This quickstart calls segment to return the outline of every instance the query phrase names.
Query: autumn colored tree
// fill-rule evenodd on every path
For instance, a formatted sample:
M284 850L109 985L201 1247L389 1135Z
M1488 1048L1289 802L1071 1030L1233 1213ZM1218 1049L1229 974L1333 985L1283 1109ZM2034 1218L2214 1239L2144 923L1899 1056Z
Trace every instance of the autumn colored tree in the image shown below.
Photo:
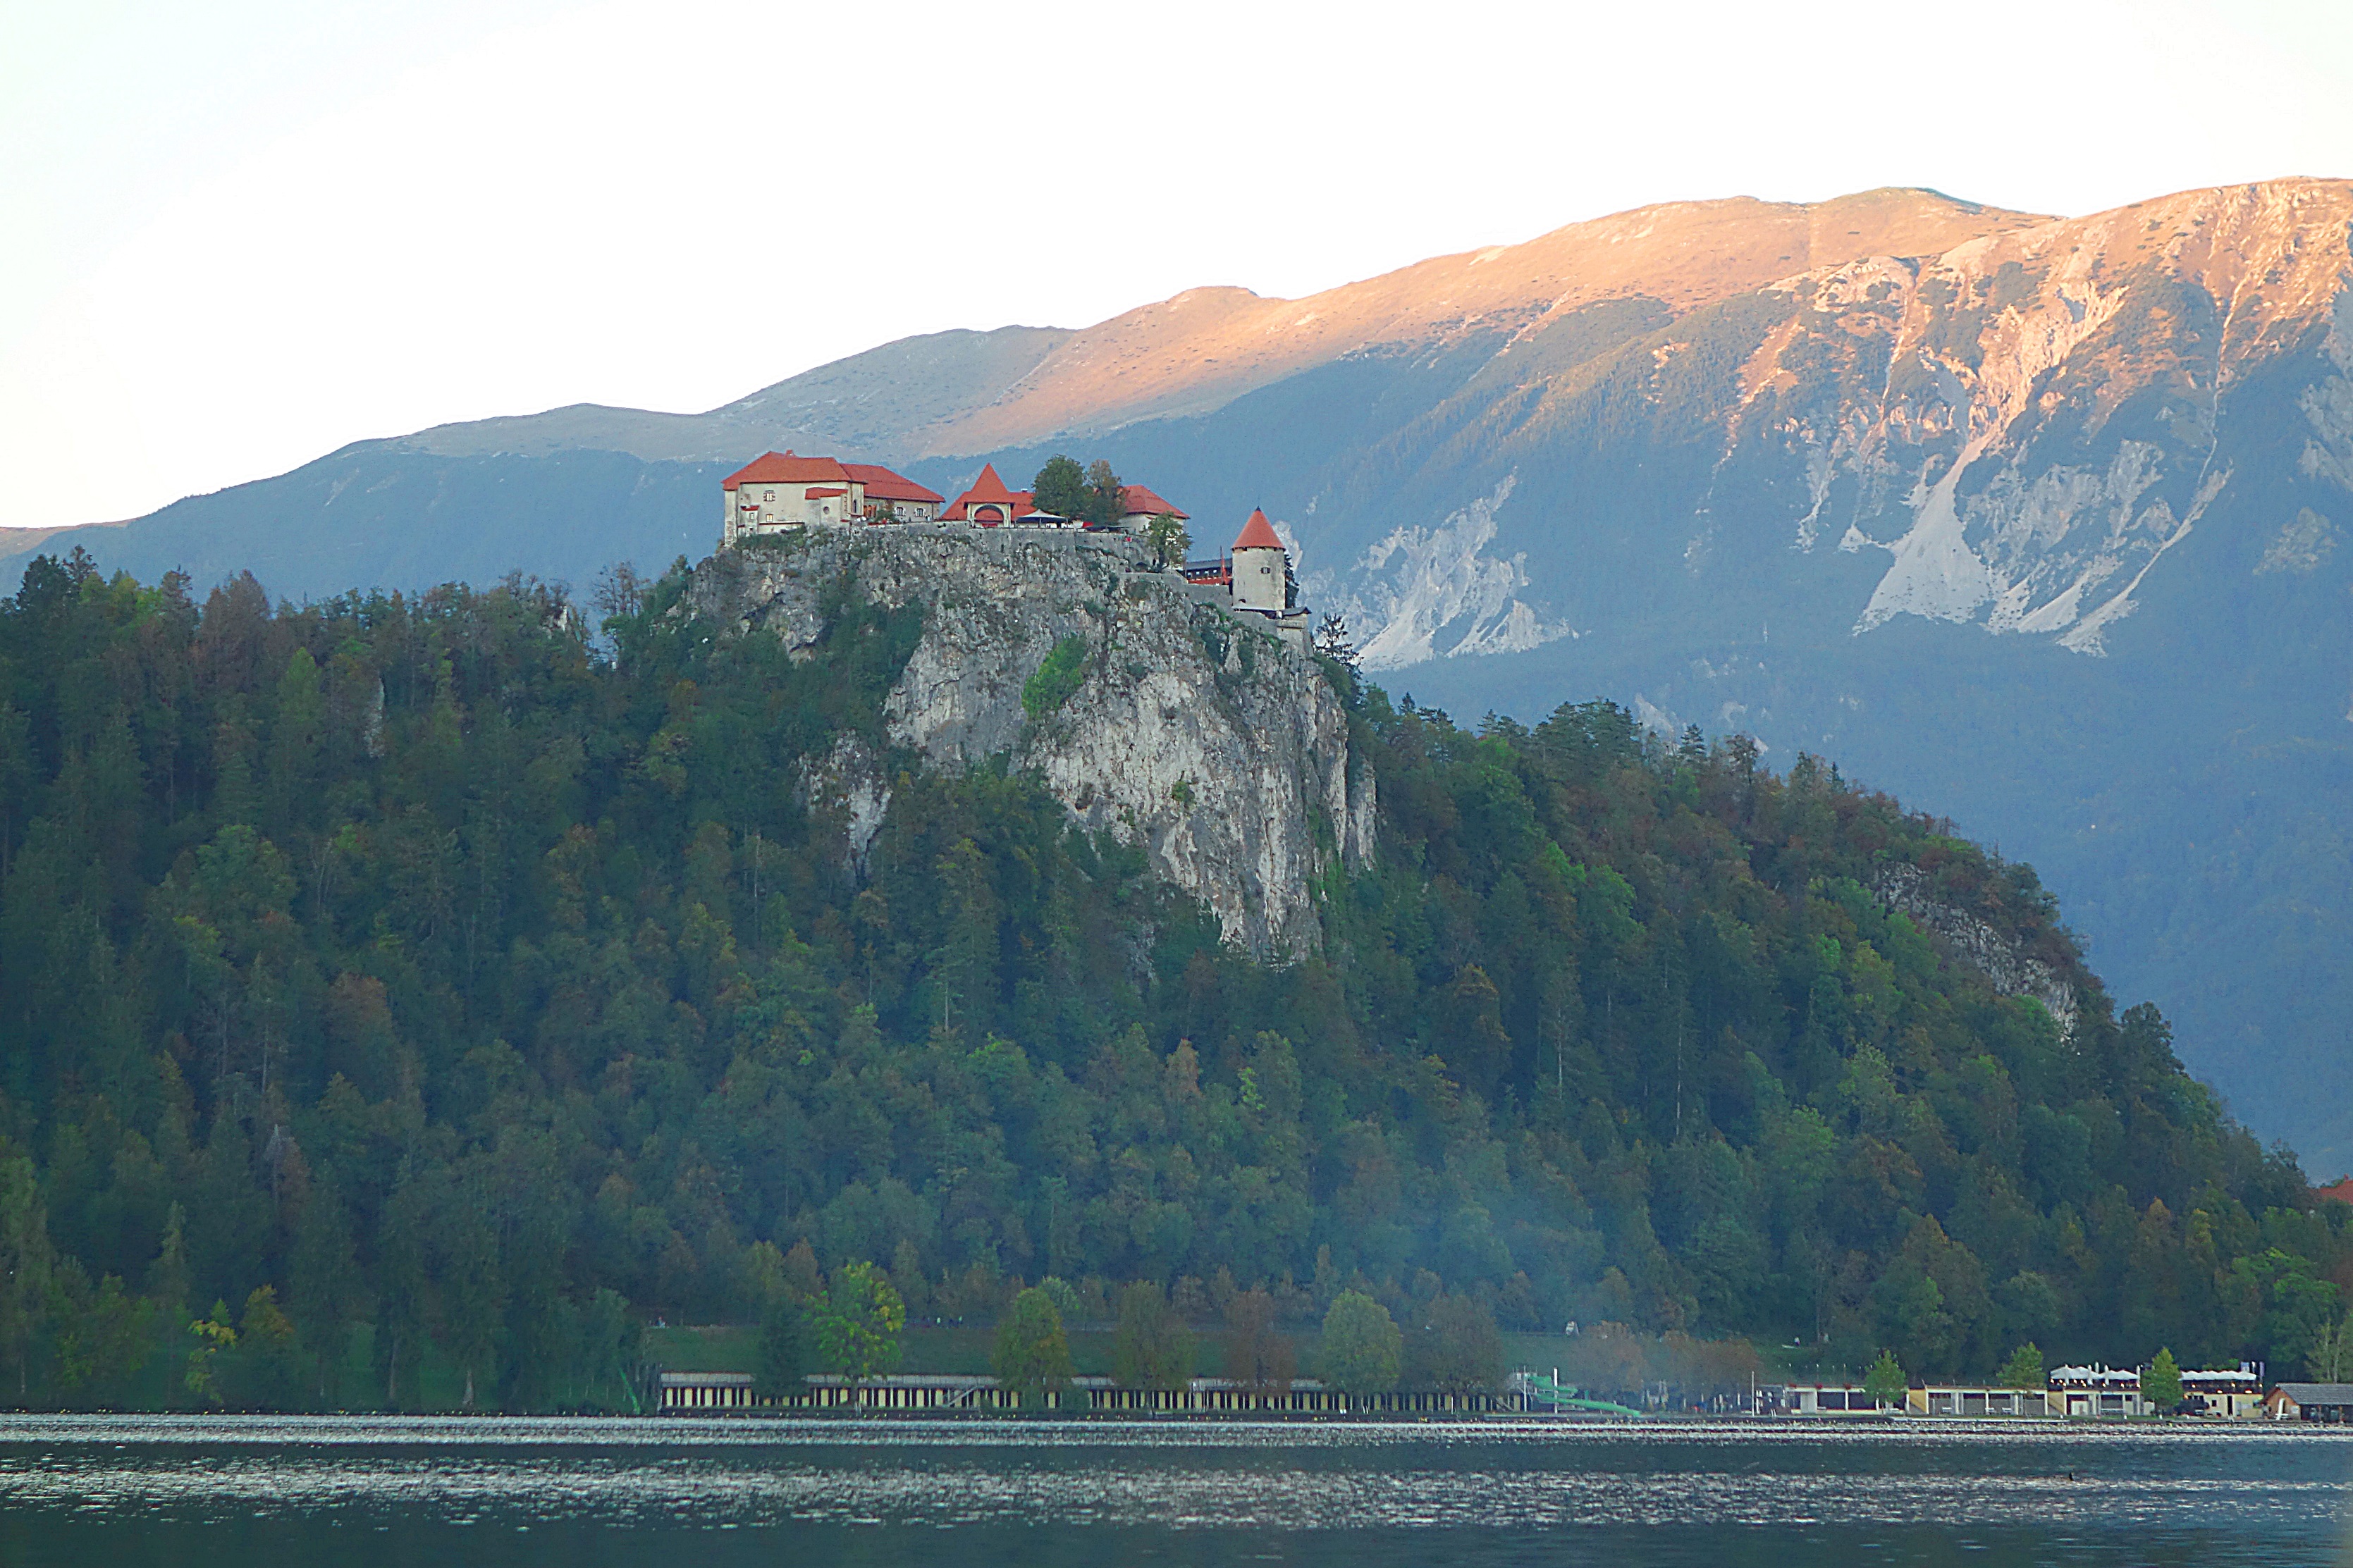
M1192 1376L1194 1342L1191 1331L1171 1307L1160 1285L1147 1280L1130 1285L1121 1293L1114 1346L1114 1378L1123 1387L1164 1393L1181 1391Z
M1271 1295L1261 1287L1235 1294L1227 1307L1224 1353L1226 1376L1254 1394L1262 1396L1287 1393L1296 1373L1297 1352L1289 1336L1277 1330L1277 1309Z
M1018 1293L997 1325L991 1355L991 1370L1001 1386L1015 1393L1019 1405L1043 1405L1050 1396L1059 1396L1068 1390L1074 1371L1061 1314L1050 1291L1033 1286Z

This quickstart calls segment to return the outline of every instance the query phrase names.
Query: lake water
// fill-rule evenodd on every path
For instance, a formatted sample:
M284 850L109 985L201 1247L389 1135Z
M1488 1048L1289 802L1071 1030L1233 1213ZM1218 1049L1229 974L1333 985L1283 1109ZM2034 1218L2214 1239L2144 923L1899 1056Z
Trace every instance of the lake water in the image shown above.
M1199 1425L800 1421L679 1422L460 1419L132 1418L0 1416L0 1564L237 1568L272 1563L731 1567L739 1564L965 1564L1283 1563L1313 1568L1544 1563L1796 1568L1816 1564L2309 1564L2353 1568L2346 1516L2353 1431L2164 1429L1947 1423L1861 1427L1746 1424Z

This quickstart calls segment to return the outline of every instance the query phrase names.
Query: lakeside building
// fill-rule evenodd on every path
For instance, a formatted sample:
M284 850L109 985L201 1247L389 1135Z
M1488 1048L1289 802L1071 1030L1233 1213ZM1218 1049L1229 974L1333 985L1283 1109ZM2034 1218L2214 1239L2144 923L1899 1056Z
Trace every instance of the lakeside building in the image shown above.
M1788 1384L1769 1386L1759 1390L1762 1406L1770 1413L1814 1415L1876 1415L1895 1407L1883 1405L1861 1384Z
M2046 1390L2000 1388L1985 1385L1926 1384L1907 1389L1906 1412L1924 1415L1976 1416L2043 1415L2051 1413Z
M2044 1389L2016 1389L1980 1384L1920 1384L1908 1388L1904 1405L1881 1407L1860 1384L1788 1384L1760 1390L1760 1409L1795 1415L1873 1414L1883 1408L1915 1415L1966 1417L2029 1415L2084 1419L2120 1419L2158 1414L2142 1393L2140 1371L2100 1365L2060 1366L2050 1373ZM2223 1419L2254 1419L2274 1413L2267 1405L2260 1364L2243 1363L2234 1370L2183 1370L2184 1407L2189 1414ZM2353 1385L2283 1385L2288 1387L2349 1388ZM2277 1418L2330 1419L2277 1415ZM2316 1408L2330 1409L2324 1397Z
M1209 1416L1256 1415L1404 1415L1517 1414L1528 1408L1525 1393L1514 1386L1491 1393L1408 1390L1355 1396L1327 1388L1315 1379L1296 1379L1284 1388L1257 1389L1229 1379L1192 1378L1183 1389L1143 1390L1119 1386L1107 1377L1082 1374L1059 1396L1049 1395L1046 1407L1066 1414L1183 1415ZM804 1390L780 1400L762 1399L749 1373L659 1372L655 1379L657 1410L667 1415L719 1415L765 1410L865 1410L949 1413L995 1411L1016 1407L1017 1396L992 1376L963 1374L889 1374L852 1388L838 1374L815 1374L803 1379Z
M2091 1366L2063 1366L2050 1372L2047 1396L2051 1414L2073 1417L2132 1417L2151 1413L2140 1391L2140 1373L2131 1369L2113 1369L2097 1363Z
M2242 1363L2235 1370L2184 1370L2181 1373L2185 1407L2192 1414L2232 1419L2258 1418L2265 1414L2265 1397L2261 1363Z
M2271 1419L2341 1425L2353 1423L2353 1383L2281 1383L2263 1400L2263 1413Z

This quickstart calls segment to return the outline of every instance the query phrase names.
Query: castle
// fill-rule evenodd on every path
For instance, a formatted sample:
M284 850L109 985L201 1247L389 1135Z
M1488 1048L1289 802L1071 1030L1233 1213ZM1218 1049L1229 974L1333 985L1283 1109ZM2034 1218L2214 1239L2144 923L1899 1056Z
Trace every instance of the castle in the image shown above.
M800 457L789 451L765 453L723 480L723 548L749 537L806 529L932 523L987 529L1092 529L1093 525L1039 510L1033 492L1010 490L989 463L955 502L880 465L848 463L828 457ZM1303 651L1308 646L1308 614L1300 607L1287 548L1262 510L1254 510L1225 555L1185 563L1177 569L1194 596L1234 614L1261 618L1282 641ZM1124 486L1119 517L1111 531L1143 535L1159 517L1187 523L1189 516L1144 485Z

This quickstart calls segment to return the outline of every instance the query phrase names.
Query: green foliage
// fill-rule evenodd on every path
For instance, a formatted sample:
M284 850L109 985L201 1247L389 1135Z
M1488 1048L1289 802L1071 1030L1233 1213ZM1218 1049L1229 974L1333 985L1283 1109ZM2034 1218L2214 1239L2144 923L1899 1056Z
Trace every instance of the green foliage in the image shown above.
M222 1402L216 1377L216 1363L220 1353L237 1345L237 1333L228 1320L228 1309L224 1301L216 1301L209 1317L194 1320L188 1329L196 1342L187 1356L184 1378L185 1387L201 1399L217 1405Z
M1145 534L1158 561L1165 566L1179 566L1188 558L1192 546L1192 539L1183 521L1170 512L1155 515L1146 526Z
M1362 1291L1346 1291L1337 1296L1324 1317L1320 1343L1321 1377L1330 1385L1352 1395L1377 1394L1395 1388L1403 1372L1402 1335L1388 1309Z
M1879 1405L1902 1409L1907 1398L1908 1380L1904 1369L1892 1351L1883 1350L1869 1369L1864 1381L1865 1391Z
M803 1308L779 1291L768 1298L761 1312L754 1383L754 1393L765 1400L780 1400L804 1392L808 1365L807 1334Z
M1163 1392L1183 1389L1192 1375L1194 1337L1156 1283L1143 1281L1131 1285L1121 1294L1114 1350L1114 1378L1124 1387Z
M1504 1372L1502 1337L1490 1310L1472 1297L1443 1294L1430 1305L1419 1331L1413 1336L1414 1383L1459 1394L1493 1389L1501 1383Z
M1078 515L1095 526L1109 526L1117 522L1122 513L1125 487L1107 460L1097 458L1087 469L1083 510Z
M1058 1394L1068 1387L1074 1371L1061 1311L1050 1290L1036 1286L1018 1292L997 1324L989 1366L1001 1386L1013 1390L1022 1405L1042 1405L1049 1394Z
M0 1162L0 1348L5 1351L16 1373L19 1395L26 1391L32 1340L45 1315L50 1286L52 1257L46 1215L32 1160L19 1157Z
M896 1368L901 1350L899 1335L905 1324L905 1310L901 1297L882 1270L861 1259L837 1269L829 1286L814 1312L815 1337L824 1363L855 1388Z
M2044 1357L2038 1345L2030 1342L2014 1349L1994 1376L1995 1386L2042 1392L2049 1386Z
M1324 942L1295 964L1254 964L1131 846L1082 833L1039 781L985 767L946 775L892 752L880 710L923 623L828 589L828 631L804 660L723 613L723 565L616 586L608 651L588 644L560 595L529 583L273 609L248 578L205 601L47 561L0 614L0 1249L23 1267L0 1286L0 1361L36 1403L248 1397L250 1346L218 1352L217 1382L187 1389L188 1308L275 1289L314 1407L495 1407L628 1409L640 1321L757 1322L776 1296L814 1305L828 1268L886 1258L894 1292L929 1316L990 1322L1029 1279L1060 1280L1065 1316L1108 1317L1131 1281L1161 1291L1165 1338L1262 1289L1282 1331L1356 1295L1420 1333L1428 1303L1459 1298L1512 1331L1623 1324L1632 1360L1681 1366L1668 1336L1804 1338L1826 1372L1891 1348L1925 1374L1981 1375L2022 1340L2070 1359L2303 1360L2342 1318L2353 1209L2315 1202L2290 1160L2263 1152L2181 1070L2155 1009L2117 1010L2088 976L2035 880L1804 757L1777 776L1732 742L1662 745L1607 703L1470 731L1363 687L1351 700L1351 762L1378 777L1380 860L1318 886ZM2002 997L1871 890L1893 866L2054 967L2083 1004L2072 1039L2034 1003ZM884 755L892 805L854 876L837 832L782 788L849 731Z
M2172 1413L2182 1406L2184 1396L2181 1371L2169 1347L2161 1347L2141 1377L2141 1392L2144 1398L2159 1414Z
M1080 463L1068 456L1059 454L1049 458L1033 479L1030 488L1037 509L1059 517L1081 518L1088 503L1086 472Z
M1088 648L1085 637L1075 634L1061 638L1024 685L1021 698L1024 710L1032 721L1041 721L1060 709L1084 682Z
M1100 458L1083 468L1067 455L1050 457L1033 479L1030 488L1038 510L1102 527L1117 522L1120 515L1124 495L1124 485L1108 462Z

